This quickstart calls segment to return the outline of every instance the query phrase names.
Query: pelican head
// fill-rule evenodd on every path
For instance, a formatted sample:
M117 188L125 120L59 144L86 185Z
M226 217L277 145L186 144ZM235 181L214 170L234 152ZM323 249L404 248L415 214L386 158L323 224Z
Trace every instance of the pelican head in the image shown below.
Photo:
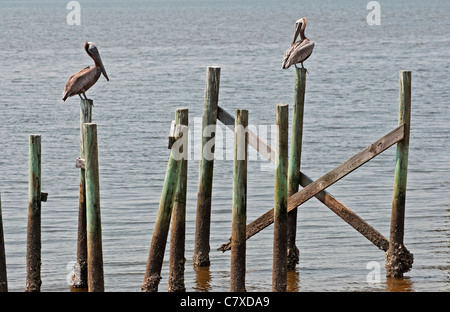
M306 17L303 17L301 18L296 21L296 24L301 24L299 23L305 24L306 27Z
M291 45L294 44L298 36L303 32L304 32L306 25L306 19L305 17L301 17L303 18L297 20L295 26L294 34L293 39ZM303 39L302 37L301 39Z
M90 57L94 60L95 64L95 66L99 66L105 78L109 81L109 79L101 59L100 55L96 46L95 43L91 42L85 42L84 47L85 50Z

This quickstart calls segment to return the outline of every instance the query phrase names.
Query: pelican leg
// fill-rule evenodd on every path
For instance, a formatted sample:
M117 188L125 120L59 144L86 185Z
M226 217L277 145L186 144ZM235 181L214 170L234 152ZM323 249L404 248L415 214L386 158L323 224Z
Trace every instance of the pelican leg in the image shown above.
M83 99L81 95L82 94L78 94L81 100L83 100Z
M88 99L85 93L83 91L83 94L85 98L85 100L90 101L93 107L94 105L92 101L93 100Z
M303 63L302 61L301 66L302 64L302 69L304 69L307 71L305 72L309 74L308 70L305 68L304 68Z

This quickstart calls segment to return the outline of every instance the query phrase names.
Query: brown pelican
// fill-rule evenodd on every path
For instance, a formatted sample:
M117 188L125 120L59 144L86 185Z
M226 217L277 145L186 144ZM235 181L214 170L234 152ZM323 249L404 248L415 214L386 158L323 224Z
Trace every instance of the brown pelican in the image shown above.
M86 53L95 61L95 65L92 69L88 66L71 76L66 84L62 99L64 102L68 98L77 94L79 95L82 100L81 93L87 99L85 92L96 83L102 73L109 82L109 79L106 72L96 45L92 42L85 42L84 47Z
M306 18L304 17L296 21L294 33L290 48L285 52L283 60L282 69L288 69L293 63L297 68L296 64L300 62L303 69L303 63L312 53L314 47L314 43L307 38L304 33L306 25ZM299 34L300 36L300 41L295 42Z

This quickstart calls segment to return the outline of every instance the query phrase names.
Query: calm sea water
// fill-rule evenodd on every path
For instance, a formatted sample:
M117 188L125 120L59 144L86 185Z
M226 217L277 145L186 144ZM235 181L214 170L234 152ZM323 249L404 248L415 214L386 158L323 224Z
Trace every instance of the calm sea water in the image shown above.
M449 221L450 213L449 100L450 3L446 1L381 1L381 26L368 26L366 1L264 1L81 1L81 25L69 26L66 21L68 1L2 1L0 5L0 183L9 291L24 291L26 275L26 244L28 173L28 138L30 134L42 134L42 191L50 193L48 202L42 204L42 291L70 291L66 279L76 255L79 173L74 164L79 152L79 98L75 97L62 104L61 97L68 76L93 62L82 49L84 41L95 41L102 56L110 81L101 78L87 95L96 101L92 118L98 124L105 291L140 291L168 158L167 135L176 108L189 107L191 129L202 114L206 66L221 65L220 105L232 113L237 109L248 109L250 122L260 132L274 124L276 103L293 103L294 70L281 71L282 56L290 42L295 21L305 15L308 19L307 36L316 43L314 53L304 65L308 68L302 170L313 179L318 178L394 128L398 117L398 72L403 69L412 70L412 113L405 229L405 245L414 255L413 269L402 279L393 281L385 279L384 254L314 198L299 208L297 242L300 252L300 265L289 276L289 291L449 291ZM220 149L214 171L210 267L196 272L192 265L198 171L198 164L192 143L188 188L185 279L187 291L228 291L230 254L214 250L229 239L231 231L232 161L230 150ZM396 148L392 148L328 189L331 193L388 238ZM269 227L247 242L247 291L271 291L273 227ZM273 207L273 173L263 160L256 158L249 162L248 189L248 222ZM369 284L365 278L374 269L366 265L373 261L379 263L381 283ZM160 291L167 291L168 256L166 252ZM221 126L223 142L232 140L231 133Z

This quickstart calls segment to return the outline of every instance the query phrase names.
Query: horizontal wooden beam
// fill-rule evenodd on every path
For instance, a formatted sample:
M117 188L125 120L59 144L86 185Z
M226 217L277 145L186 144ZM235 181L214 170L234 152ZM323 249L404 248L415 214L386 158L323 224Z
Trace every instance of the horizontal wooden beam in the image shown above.
M324 190L381 153L404 138L404 124L402 124L352 157L348 160L312 183L306 185L303 189L289 197L288 202L288 212L294 209L311 198ZM273 223L273 209L271 209L251 223L247 225L247 239L251 237L268 226ZM228 243L222 245L217 249L224 251L229 249ZM338 206L344 208L345 212L351 212L351 210L342 205ZM329 207L332 205L327 205L329 208L337 213L340 210ZM386 247L383 243L377 247L382 246L383 251ZM361 221L362 219L358 217L353 222ZM342 212L338 214L342 219Z

